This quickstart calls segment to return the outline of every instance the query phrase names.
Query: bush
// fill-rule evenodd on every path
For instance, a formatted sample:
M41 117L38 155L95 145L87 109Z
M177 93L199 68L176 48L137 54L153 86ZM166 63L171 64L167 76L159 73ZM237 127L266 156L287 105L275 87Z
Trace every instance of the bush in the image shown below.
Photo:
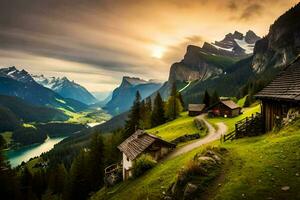
M136 160L133 166L133 177L138 177L145 173L146 171L154 167L157 163L150 155L144 154L143 154Z

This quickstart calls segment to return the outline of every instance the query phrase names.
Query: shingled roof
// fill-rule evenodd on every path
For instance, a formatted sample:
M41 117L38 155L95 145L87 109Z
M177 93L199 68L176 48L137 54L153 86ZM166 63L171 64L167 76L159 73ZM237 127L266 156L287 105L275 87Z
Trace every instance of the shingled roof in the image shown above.
M152 144L156 141L158 141L164 145L171 148L174 148L176 145L173 144L163 140L159 138L158 137L147 133L142 130L137 130L136 132L129 137L118 146L118 149L122 152L131 160L133 160L142 153Z
M231 109L241 108L240 107L240 106L236 104L236 103L231 100L223 100L220 102Z
M273 81L256 95L255 96L259 99L270 99L285 100L296 101L300 101L300 57L298 57L295 61L286 67Z
M191 111L195 111L199 112L203 111L206 106L205 104L189 104L188 106L188 110Z

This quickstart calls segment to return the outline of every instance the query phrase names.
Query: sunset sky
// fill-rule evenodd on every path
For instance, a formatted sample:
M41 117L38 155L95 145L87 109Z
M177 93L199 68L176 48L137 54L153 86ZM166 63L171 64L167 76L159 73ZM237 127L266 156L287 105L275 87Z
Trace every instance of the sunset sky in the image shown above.
M106 91L113 90L121 81L123 75L136 76L146 79L152 79L167 80L170 66L173 62L181 60L185 52L187 44L201 45L205 41L209 42L222 39L225 34L237 30L243 33L251 29L260 36L266 35L270 26L278 16L297 3L299 1L293 0L193 0L188 1L178 0L171 0L167 1L161 0L0 0L0 67L13 66L25 69L34 74L43 74L49 76L65 76L81 84L91 91Z

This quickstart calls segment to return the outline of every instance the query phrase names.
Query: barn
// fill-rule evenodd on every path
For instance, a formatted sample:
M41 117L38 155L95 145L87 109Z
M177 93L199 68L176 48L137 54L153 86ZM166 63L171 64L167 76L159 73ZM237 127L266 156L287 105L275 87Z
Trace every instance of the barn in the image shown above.
M205 110L206 105L204 104L189 104L188 106L188 110L189 116L197 116L203 113Z
M152 156L154 160L158 161L176 147L176 145L163 140L151 134L149 134L142 130L137 130L134 134L129 137L118 146L118 148L123 154L123 180L127 180L128 178L132 176L132 168L135 161L140 155L144 154L148 154Z
M209 107L207 110L209 110L209 114L211 114L214 116L230 117L234 117L240 115L241 113L241 107L231 100L222 100L217 103Z
M276 121L287 123L299 115L300 111L300 56L295 61L287 66L274 80L256 95L256 98L261 100L262 108L262 115L264 122L265 127L265 131L271 131L276 124Z

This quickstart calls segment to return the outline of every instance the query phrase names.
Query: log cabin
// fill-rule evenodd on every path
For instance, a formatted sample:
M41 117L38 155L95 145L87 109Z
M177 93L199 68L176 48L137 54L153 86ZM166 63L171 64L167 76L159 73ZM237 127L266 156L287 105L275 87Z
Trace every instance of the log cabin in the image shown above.
M276 124L278 120L284 123L287 123L295 118L299 116L300 110L300 56L295 61L290 64L281 72L277 76L273 81L258 93L255 96L256 98L261 100L261 111L264 123L264 127L266 132L271 131Z
M129 137L118 146L118 149L122 152L123 156L123 180L127 180L128 178L132 176L132 171L133 165L136 160L140 155L145 154L149 154L154 160L158 161L166 155L172 150L176 147L176 145L163 140L155 135L149 134L142 130L137 130L136 132Z
M188 110L189 116L197 116L203 113L204 113L206 105L204 104L189 104L188 106Z
M241 107L231 100L222 100L217 103L211 106L207 109L210 115L211 114L214 116L230 117L234 117L240 115L241 113Z

